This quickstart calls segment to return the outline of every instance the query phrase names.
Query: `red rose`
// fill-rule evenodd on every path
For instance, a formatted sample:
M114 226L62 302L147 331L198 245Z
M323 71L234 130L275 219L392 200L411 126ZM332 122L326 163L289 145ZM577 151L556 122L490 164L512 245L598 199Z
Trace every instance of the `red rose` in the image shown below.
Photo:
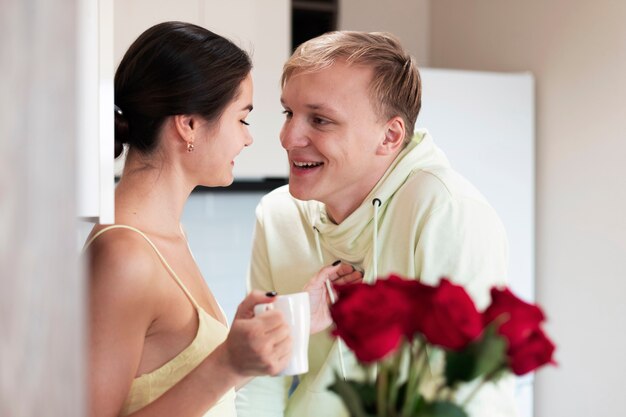
M498 333L505 337L509 345L509 347L513 349L528 338L539 326L546 319L540 308L535 305L527 303L514 295L508 288L500 289L494 287L491 290L491 296L492 300L491 304L483 314L483 320L486 325L497 319L502 321L498 325Z
M438 287L427 285L415 280L405 279L392 273L385 282L390 289L401 292L408 300L408 309L401 319L403 321L404 335L411 340L416 332L423 332L424 327L423 323L425 318L432 309L432 300Z
M453 284L448 280L444 278L434 292L430 301L429 311L425 312L422 321L422 331L427 340L431 343L452 350L460 350L480 335L483 329L482 318L471 299L463 287Z
M361 362L372 362L380 359L397 349L402 339L404 332L402 324L402 318L408 310L407 299L402 292L397 291L385 284L385 280L379 280L376 284L372 285L361 283L334 286L338 296L338 301L329 309L336 326L332 335L339 336L354 353Z
M548 363L555 363L552 357L556 346L548 338L540 328L535 328L523 343L519 344L515 349L509 349L508 355L511 369L517 375L523 375L532 371Z
M518 375L522 375L548 363L554 363L552 357L555 347L542 330L540 326L545 319L545 315L538 306L528 303L518 298L507 288L502 289L492 288L491 293L492 300L491 304L483 314L483 320L485 325L495 321L498 333L506 339L508 344L507 354L510 366L513 372Z

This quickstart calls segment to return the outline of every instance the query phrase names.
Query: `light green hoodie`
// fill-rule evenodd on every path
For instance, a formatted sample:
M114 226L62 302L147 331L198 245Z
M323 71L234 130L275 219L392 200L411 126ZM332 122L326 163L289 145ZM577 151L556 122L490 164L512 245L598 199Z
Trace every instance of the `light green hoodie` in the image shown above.
M426 130L417 133L359 207L338 226L328 219L324 204L316 201L299 201L290 196L287 185L265 196L258 205L248 288L285 294L302 291L303 287L321 268L337 260L343 260L362 270L367 281L394 273L433 284L446 277L464 286L480 310L488 306L490 286L505 283L508 260L508 246L503 225L494 210L471 184L452 169L442 151L436 147ZM345 347L341 348L327 330L311 336L309 348L309 373L300 376L299 385L288 398L291 378L269 377L257 378L239 391L237 401L238 417L276 417L284 415L290 417L336 417L348 415L339 398L326 388L333 382L335 372L340 373L339 354L341 350L348 378L359 377L360 371L355 358ZM498 384L484 387L470 405L470 415L483 417L515 417L511 378ZM373 203L376 198L381 201L380 207Z

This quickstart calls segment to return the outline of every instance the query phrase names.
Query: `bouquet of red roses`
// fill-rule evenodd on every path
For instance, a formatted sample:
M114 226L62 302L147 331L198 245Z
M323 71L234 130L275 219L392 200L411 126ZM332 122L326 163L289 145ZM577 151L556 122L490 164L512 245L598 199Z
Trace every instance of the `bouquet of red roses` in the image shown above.
M463 287L443 278L436 287L392 275L385 279L380 279L373 285L363 283L334 286L339 300L330 308L335 327L332 333L341 338L365 368L376 372L366 372L370 377L363 381L337 379L329 388L341 397L353 417L383 416L390 417L467 417L464 407L484 383L494 381L507 372L523 375L553 361L552 357L555 347L540 326L546 317L538 306L524 302L506 288L491 288L491 303L486 310L480 313ZM430 358L439 351L444 354L443 368L441 378L434 378L430 368ZM464 398L456 398L456 393L461 384L479 380L474 390Z

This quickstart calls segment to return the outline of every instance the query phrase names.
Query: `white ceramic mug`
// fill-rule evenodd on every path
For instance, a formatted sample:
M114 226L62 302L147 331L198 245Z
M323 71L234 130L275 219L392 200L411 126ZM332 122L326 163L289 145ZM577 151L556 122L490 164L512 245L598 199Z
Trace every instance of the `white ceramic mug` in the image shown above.
M308 351L310 328L310 307L309 296L307 292L293 293L295 294L277 295L275 301L271 303L258 304L254 308L255 315L259 315L268 310L275 309L281 311L286 321L290 328L293 344L292 355L287 366L279 375L296 375L308 372Z

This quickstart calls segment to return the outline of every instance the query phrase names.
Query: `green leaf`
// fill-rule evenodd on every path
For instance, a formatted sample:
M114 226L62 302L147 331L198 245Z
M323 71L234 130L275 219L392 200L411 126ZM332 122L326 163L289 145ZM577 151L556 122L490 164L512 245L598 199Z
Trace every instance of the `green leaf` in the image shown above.
M459 406L453 403L441 401L441 402L428 403L423 407L421 407L418 413L413 417L468 417L467 413Z
M361 399L364 408L367 413L376 414L376 407L377 393L376 386L370 383L348 380L347 383L356 391L358 395Z
M491 375L506 363L506 352L507 344L504 338L496 332L495 326L491 325L485 329L483 336L476 345L476 366L474 372L474 378L486 375Z
M445 370L446 384L451 388L459 382L467 382L472 380L475 376L476 365L477 359L475 349L467 348L460 352L450 351L446 351L445 356Z
M365 384L354 381L345 381L335 373L335 382L328 387L332 391L339 395L352 417L371 417L372 415L366 412L366 406L368 410L371 406L375 406L375 401L376 395L375 388L369 384Z
M451 351L446 351L445 356L445 370L446 382L449 387L453 387L457 382L468 382L482 376L488 376L493 379L502 374L505 369L506 357L506 340L496 332L495 326L489 324L483 333L482 337L459 352Z

